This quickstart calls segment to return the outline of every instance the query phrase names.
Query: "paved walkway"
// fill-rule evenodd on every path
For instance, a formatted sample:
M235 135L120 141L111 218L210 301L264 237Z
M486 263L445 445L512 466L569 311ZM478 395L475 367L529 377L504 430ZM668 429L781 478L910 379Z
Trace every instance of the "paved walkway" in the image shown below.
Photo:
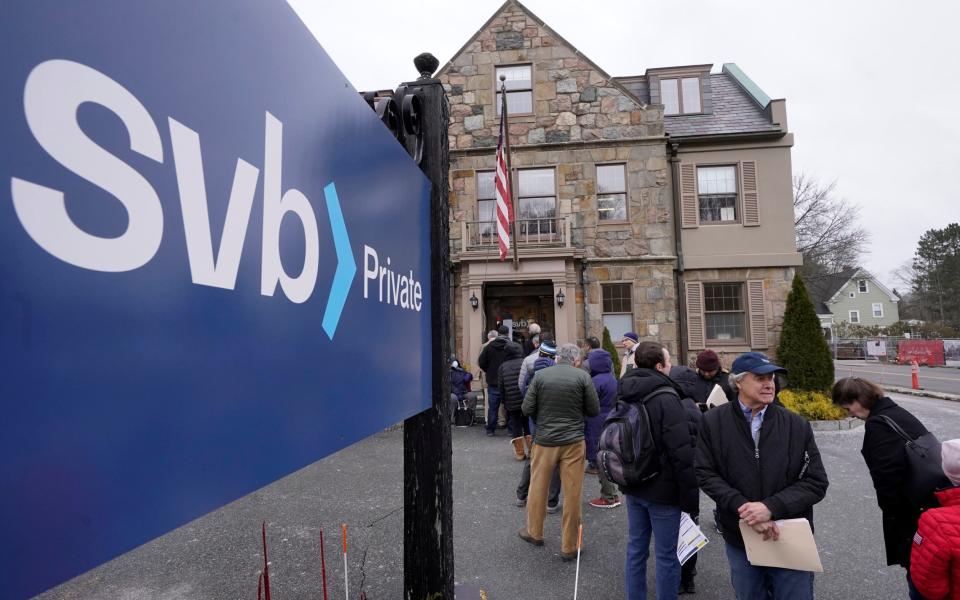
M255 597L260 558L260 520L267 520L274 599L320 598L319 527L325 528L330 599L343 600L343 574L336 533L342 520L349 524L351 598L356 599L362 586L368 599L402 599L402 434L398 431L388 431L372 437L127 554L45 595L43 599L194 600L234 600ZM525 522L524 512L512 504L520 463L514 461L506 434L488 439L481 428L454 429L455 553L457 582L480 586L489 600L504 600L572 598L575 566L559 559L559 514L547 516L545 548L535 548L521 541L515 533ZM815 508L817 535L826 572L815 579L818 599L869 600L906 597L902 569L884 565L879 513L870 479L859 452L864 428L816 433L831 483L826 500ZM625 508L600 510L584 505L585 547L581 569L581 599L622 599L626 517ZM728 600L733 597L721 541L712 528L711 502L705 498L701 501L702 522L711 541L701 555L696 600ZM896 397L942 439L960 437L960 404L922 398ZM589 479L584 485L584 503L596 494L600 486Z

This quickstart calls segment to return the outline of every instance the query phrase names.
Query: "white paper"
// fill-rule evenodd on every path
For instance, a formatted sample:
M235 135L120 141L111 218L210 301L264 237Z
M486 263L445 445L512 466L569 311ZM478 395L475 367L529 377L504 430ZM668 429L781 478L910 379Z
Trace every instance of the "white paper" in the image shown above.
M715 408L728 402L727 396L721 386L715 384L706 402L708 408Z
M739 526L745 545L748 561L754 566L778 567L804 571L823 572L823 568L809 522L804 518L775 521L781 532L778 540L763 540L763 536L752 529L745 521L741 520Z
M688 513L682 512L677 544L677 554L680 564L683 565L691 557L709 542L699 527L693 520Z

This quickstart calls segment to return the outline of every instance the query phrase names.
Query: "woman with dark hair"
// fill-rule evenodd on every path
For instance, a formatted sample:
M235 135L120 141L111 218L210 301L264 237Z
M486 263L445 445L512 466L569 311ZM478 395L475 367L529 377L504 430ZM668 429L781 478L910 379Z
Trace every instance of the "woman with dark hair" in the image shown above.
M909 465L903 438L880 417L885 416L890 418L914 439L926 434L927 430L919 420L884 394L880 387L865 379L852 377L840 379L835 384L832 391L832 402L848 410L849 414L865 421L863 446L861 451L870 472L876 492L878 504L882 512L882 521L886 555L888 565L898 564L906 568L910 600L923 600L913 583L909 573L911 549L921 511L910 502L903 490L908 478Z

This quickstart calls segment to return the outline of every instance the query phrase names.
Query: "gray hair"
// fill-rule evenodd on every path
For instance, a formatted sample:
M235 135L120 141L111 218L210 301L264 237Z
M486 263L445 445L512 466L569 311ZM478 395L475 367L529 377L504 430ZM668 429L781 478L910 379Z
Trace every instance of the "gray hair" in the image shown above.
M581 356L581 350L574 344L568 343L560 346L557 352L556 359L556 363L573 364Z
M728 376L728 382L731 389L735 391L739 390L739 382L745 378L747 371L736 374L730 373Z
M541 327L536 323L531 323L528 328L528 331L531 336L541 333Z
M488 340L492 340L499 336L496 330L490 330L487 334L487 338Z

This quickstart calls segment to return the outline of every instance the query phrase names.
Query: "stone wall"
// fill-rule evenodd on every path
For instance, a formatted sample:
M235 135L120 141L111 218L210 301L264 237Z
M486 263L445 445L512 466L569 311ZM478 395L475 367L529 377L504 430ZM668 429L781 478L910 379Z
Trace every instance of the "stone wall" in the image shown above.
M676 353L678 336L676 288L674 273L674 261L644 261L591 263L587 261L584 275L587 292L586 305L587 333L601 338L603 330L602 284L632 282L632 305L635 330L643 340L658 341L666 345L670 353ZM577 321L582 323L582 312ZM582 304L577 307L583 312Z
M501 65L528 64L532 66L533 114L511 116L509 131L512 146L599 140L634 139L663 135L662 109L654 106L646 107L607 75L534 18L512 3L495 17L438 74L447 91L450 104L450 151L496 146L500 119L494 101L501 82L495 80L495 67Z
M589 258L641 257L646 256L674 256L674 245L669 168L664 144L657 142L622 141L611 145L569 144L557 149L527 148L513 153L513 165L517 167L555 167L558 217L570 216L572 243ZM476 171L494 169L494 154L472 154L453 157L450 181L451 252L455 254L462 250L459 222L477 220ZM607 223L599 222L596 189L596 164L624 163L626 170L627 200L627 222Z

